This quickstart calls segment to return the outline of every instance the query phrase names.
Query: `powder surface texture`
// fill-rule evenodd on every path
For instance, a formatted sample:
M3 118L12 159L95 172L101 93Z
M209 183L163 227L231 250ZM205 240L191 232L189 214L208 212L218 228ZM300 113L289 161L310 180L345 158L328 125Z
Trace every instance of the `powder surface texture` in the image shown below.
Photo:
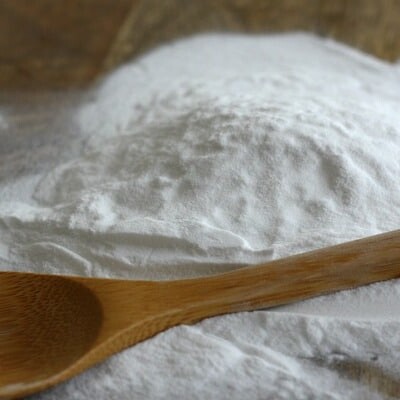
M390 230L400 228L400 68L336 43L304 33L266 36L204 35L168 44L115 71L88 92L76 93L2 96L0 124L0 269L138 279L172 279L208 275ZM269 310L235 314L206 320L193 326L179 326L125 351L68 382L33 398L38 399L133 399L388 399L400 396L400 282L390 281Z

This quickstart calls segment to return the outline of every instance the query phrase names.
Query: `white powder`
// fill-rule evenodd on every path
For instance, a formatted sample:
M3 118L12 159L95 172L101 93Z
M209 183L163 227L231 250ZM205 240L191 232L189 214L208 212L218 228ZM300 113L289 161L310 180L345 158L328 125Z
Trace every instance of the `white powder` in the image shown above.
M167 45L116 71L89 93L8 99L0 121L0 268L43 272L148 279L169 279L215 273L389 230L400 227L400 69L336 43L304 34L267 36L205 35ZM177 327L117 355L92 370L36 398L49 399L205 399L382 399L400 395L400 295L400 283L392 281L270 310L236 314L207 320L193 326ZM365 372L355 381L350 364ZM20 122L31 108L36 119ZM373 386L364 376L376 376Z

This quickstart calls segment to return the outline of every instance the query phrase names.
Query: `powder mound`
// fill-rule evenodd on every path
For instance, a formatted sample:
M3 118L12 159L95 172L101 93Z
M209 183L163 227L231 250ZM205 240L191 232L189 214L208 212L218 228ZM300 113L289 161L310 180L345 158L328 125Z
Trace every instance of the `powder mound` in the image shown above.
M218 61L227 74L219 75L211 71L205 79L190 79L186 76L154 92L154 96L129 96L133 109L125 128L107 132L104 136L95 134L80 157L58 167L45 176L36 187L35 198L41 205L62 210L58 215L70 229L156 234L188 240L206 250L210 247L227 247L226 238L230 236L235 246L252 251L261 251L275 247L275 256L290 254L292 245L302 238L309 242L302 250L316 246L307 239L311 232L329 235L325 241L335 241L335 231L345 240L382 230L400 202L397 180L400 170L397 156L400 150L399 117L391 112L394 107L394 99L388 96L378 102L362 79L369 83L370 67L366 59L365 69L352 78L337 69L343 55L334 57L328 51L329 57L323 58L306 70L304 64L288 62L283 70L275 68L263 74L261 66L267 67L266 60L255 62L258 71L243 73L239 64ZM252 48L254 54L264 47L255 39L240 38L230 38ZM121 70L134 94L139 80L130 70ZM159 53L154 53L140 62L148 68L152 67ZM366 97L370 103L376 102L376 109L373 113L366 110ZM193 39L192 44L203 52L201 39ZM188 234L188 225L197 225L197 234ZM347 68L361 68L349 59ZM272 62L283 61L271 51ZM103 100L119 92L114 87ZM315 42L313 49L320 51L321 42ZM290 47L293 42L284 37L283 43ZM138 109L151 113L146 119ZM179 52L183 44L177 44L175 51ZM82 115L91 111L89 105ZM310 42L300 37L309 47Z

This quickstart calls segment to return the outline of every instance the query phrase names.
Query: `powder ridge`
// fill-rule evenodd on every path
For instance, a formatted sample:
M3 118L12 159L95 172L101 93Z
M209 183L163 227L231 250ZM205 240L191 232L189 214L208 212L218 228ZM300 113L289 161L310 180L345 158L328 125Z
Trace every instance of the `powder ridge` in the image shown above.
M27 160L20 157L25 145L13 134L13 119L4 111L0 126L0 136L7 145L0 175L0 260L5 269L98 276L149 279L170 279L211 274L397 228L400 224L400 117L397 109L400 99L400 75L395 67L337 43L305 34L264 36L218 35L201 35L166 45L110 74L89 92L74 94L75 105L51 97L39 100L44 111L50 102L58 115L40 114L41 128L28 134L31 125L23 129L31 147ZM36 398L124 398L185 398L258 399L325 398L368 399L395 398L400 375L397 365L400 319L399 283L391 281L270 310L213 318L194 326L175 328L116 356L96 368ZM353 377L349 371L350 363L378 375L376 387ZM13 110L23 115L20 104ZM30 160L36 168L28 170Z

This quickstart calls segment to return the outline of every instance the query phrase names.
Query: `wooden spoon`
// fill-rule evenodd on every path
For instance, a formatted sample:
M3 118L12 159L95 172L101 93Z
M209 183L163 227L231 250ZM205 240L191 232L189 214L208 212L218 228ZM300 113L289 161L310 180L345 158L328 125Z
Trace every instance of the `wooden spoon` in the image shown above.
M136 281L105 279L9 272L0 272L0 398L14 398L34 393L66 380L124 348L148 338L170 327L183 323L193 323L205 318L227 313L271 307L342 289L346 289L374 282L400 277L400 230L270 262L263 265L248 267L219 275L201 278L173 281Z

